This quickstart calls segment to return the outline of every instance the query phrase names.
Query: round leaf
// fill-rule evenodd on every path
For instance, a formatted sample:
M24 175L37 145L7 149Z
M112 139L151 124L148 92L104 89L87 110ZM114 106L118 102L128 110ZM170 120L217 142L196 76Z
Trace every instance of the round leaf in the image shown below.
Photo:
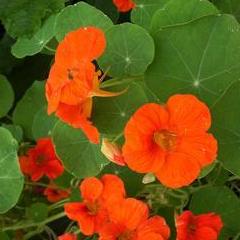
M102 12L94 7L88 4L83 2L79 2L79 3L72 5L69 6L63 9L58 16L56 24L56 37L58 41L61 41L68 32L75 30L81 27L93 26L98 27L104 30L105 31L110 28L113 24L111 20Z
M32 86L28 89L23 97L18 103L13 113L13 120L14 124L19 125L22 127L26 136L27 137L31 139L32 137L32 126L34 118L35 113L42 107L46 104L45 95L45 82L43 82L35 81Z
M137 24L149 30L152 18L152 17L157 10L164 8L164 5L170 0L134 0L134 1L136 5L134 9L132 10L131 14L131 18L132 22Z
M56 20L56 15L53 15L48 18L44 24L30 39L26 37L18 38L16 43L12 46L12 53L15 57L19 58L23 58L27 56L31 56L36 54L40 52L44 47L54 36L54 31Z
M239 146L240 140L240 114L239 110L240 94L240 81L237 81L230 87L214 105L212 108L213 128L214 135L215 135L218 141L219 148L218 159L222 162L224 167L229 170L236 175L240 176L240 150Z
M7 80L3 75L0 75L0 110L0 117L2 117L6 115L12 106L14 99L14 93L10 84Z
M58 155L62 161L67 171L79 178L83 178L98 175L103 168L108 162L100 150L100 144L94 144L90 143L88 139L85 136L83 132L79 129L75 129L59 121L55 126L52 133L53 137L53 141L55 146L56 151Z
M31 219L34 222L39 222L43 221L47 218L48 214L48 206L46 204L42 203L38 202L40 203L35 203L33 204L28 208L26 210L27 217Z
M146 70L149 65L153 60L154 54L154 44L153 40L146 30L137 25L132 24L128 23L123 23L125 24L116 25L109 29L106 33L107 43L107 47L103 56L99 59L99 63L101 67L105 70L109 70L108 75L115 77L129 76L134 76L143 74Z
M33 122L32 125L32 131L34 139L37 140L38 138L45 137L52 134L51 133L51 132L54 126L58 119L54 116L56 115L50 115L50 117L47 113L47 110L45 106L39 110L34 116Z
M209 1L205 0L187 0L189 1L183 0L170 0L163 8L157 11L154 15L152 19L151 30L154 33L160 30L164 27L174 26L192 21L205 16L211 15L215 15L219 13L218 9L211 3Z
M23 131L21 127L17 125L7 124L2 124L2 128L3 127L9 130L14 138L19 142L21 142L23 138Z
M146 73L146 82L151 90L163 101L173 94L180 93L188 93L195 94L210 105L230 86L233 81L240 78L240 50L239 46L240 38L239 23L231 16L225 14L220 16L213 16L205 17L187 24L176 27L169 27L158 32L153 36L156 44L156 55L153 63L148 69Z
M21 192L23 188L23 177L19 167L18 159L17 154L17 148L18 146L16 141L7 129L0 127L0 187L1 185L0 192L0 213L5 213L14 206L17 202L19 198Z
M227 236L232 237L240 231L240 222L238 221L240 214L240 202L236 195L230 190L226 187L208 187L202 189L195 193L193 195L191 203L190 208L195 214L199 214L213 212L220 214L224 224L224 227L222 231L221 236L219 239L223 240L228 239Z

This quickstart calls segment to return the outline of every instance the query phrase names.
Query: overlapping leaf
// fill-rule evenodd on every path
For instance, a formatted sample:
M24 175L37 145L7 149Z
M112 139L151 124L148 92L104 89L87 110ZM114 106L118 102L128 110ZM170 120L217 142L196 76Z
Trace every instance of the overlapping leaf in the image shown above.
M0 152L0 186L1 184L0 193L0 213L5 213L17 203L19 197L23 187L23 177L20 170L18 162L17 151L18 144L7 129L0 127L0 147L1 145Z
M75 129L70 126L63 123L60 120L55 126L52 134L55 147L57 153L60 158L65 166L66 170L77 177L81 178L98 175L105 165L109 163L109 162L100 151L100 145L90 143L83 133L80 129Z
M75 30L80 27L94 26L102 29L105 31L110 28L113 24L111 20L103 13L99 10L92 6L88 4L83 2L76 3L78 4L68 6L68 7L64 8L58 16L56 24L56 37L59 41L63 39L66 34L71 31Z
M116 25L109 29L106 33L107 43L107 47L103 55L99 60L100 66L105 70L109 70L108 75L115 77L131 76L143 74L146 70L149 65L153 60L154 54L154 45L153 41L151 37L146 30L136 25L128 23L123 23L125 24Z
M32 139L32 126L34 118L35 113L40 109L46 104L45 93L45 82L35 81L32 86L28 89L23 97L18 103L13 113L13 120L14 124L19 125L23 128L24 134L26 137Z
M240 176L240 125L239 126L240 118L239 104L240 100L240 81L237 81L230 87L214 105L212 108L213 120L213 131L217 139L218 139L219 147L218 159L222 161L225 168L235 174Z
M159 96L160 99L165 101L170 95L177 93L191 93L196 95L206 102L211 105L230 85L234 81L240 78L240 51L239 44L240 40L239 23L231 16L226 15L214 16L205 17L187 24L165 28L154 35L156 49L155 60L146 73L146 82L150 89Z
M6 115L12 106L14 99L14 93L10 84L6 78L2 75L0 75L0 118Z

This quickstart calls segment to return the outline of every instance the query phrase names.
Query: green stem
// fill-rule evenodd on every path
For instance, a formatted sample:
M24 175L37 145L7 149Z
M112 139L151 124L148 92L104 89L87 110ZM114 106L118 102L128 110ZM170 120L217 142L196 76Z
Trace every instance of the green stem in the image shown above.
M122 132L116 136L111 142L115 142L121 138L123 136L123 132Z
M56 50L51 48L46 45L45 44L44 48L51 52L55 53L56 51Z
M48 187L48 184L46 184L39 182L28 182L26 181L25 183L26 185L35 186Z
M41 222L35 223L31 223L18 225L6 227L0 230L4 232L5 231L15 230L29 228L34 227L38 227L43 226L47 224L56 220L65 216L65 212L60 212L62 213L59 213L50 217L45 220Z
M70 200L71 199L68 198L64 199L49 206L48 209L50 211L63 206L64 204L70 201Z
M114 78L106 81L102 83L101 84L101 88L111 87L114 86L130 83L134 81L143 79L144 78L143 75L139 76L126 78Z

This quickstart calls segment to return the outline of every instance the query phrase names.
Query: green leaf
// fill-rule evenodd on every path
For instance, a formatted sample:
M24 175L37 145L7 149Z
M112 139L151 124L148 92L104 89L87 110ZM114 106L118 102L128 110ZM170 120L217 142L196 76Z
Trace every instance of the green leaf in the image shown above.
M239 21L240 19L240 4L239 0L212 0L213 3L224 13L228 13L234 15Z
M151 21L154 14L157 10L164 8L164 5L170 0L134 0L135 4L136 4L135 8L131 11L131 18L132 22L137 24L147 29L151 28L150 27Z
M53 180L56 185L62 188L69 188L71 186L71 182L73 178L73 176L67 172L65 170L64 173L60 176Z
M210 15L215 15L219 13L218 9L211 3L209 1L205 0L187 0L189 1L183 0L170 0L166 5L165 3L164 8L163 8L157 11L154 15L152 19L151 28L151 32L155 33L165 27L174 26L190 22L199 18Z
M23 177L19 167L17 152L18 145L16 141L8 130L4 128L0 127L0 187L1 185L0 192L0 214L6 212L14 206L17 202L23 188Z
M223 240L230 239L226 237L232 237L240 231L240 222L238 221L240 214L240 202L237 196L230 190L226 187L208 187L202 189L195 193L193 195L191 203L190 208L195 214L199 214L213 212L220 214L224 224L223 230L219 239Z
M107 44L107 48L102 56L98 61L101 67L105 70L109 69L108 74L113 77L132 76L140 75L144 73L149 65L153 61L154 53L154 44L153 40L146 30L137 25L129 23L124 23L119 25L115 25L106 32Z
M85 136L83 132L79 129L75 129L70 126L63 123L59 121L55 126L52 134L55 147L57 153L64 165L66 170L76 177L83 178L98 175L103 168L108 162L108 161L101 152L99 144L94 144L90 143L88 139Z
M32 124L32 133L35 140L36 140L39 138L45 137L51 135L52 130L55 124L58 120L58 118L53 115L53 114L49 116L47 113L47 110L45 105L44 107L39 110L34 116Z
M210 16L176 27L169 27L157 32L154 36L156 51L154 62L148 69L146 73L146 82L150 89L164 102L170 95L178 93L188 93L195 94L210 105L230 86L233 81L240 78L240 50L239 45L240 39L239 24L231 15L222 15L220 16Z
M0 239L3 240L10 240L9 236L4 232L0 232Z
M31 56L36 54L40 52L50 40L54 37L56 20L56 15L51 15L46 21L43 25L30 39L26 37L24 37L18 38L17 42L12 46L12 53L15 57L19 58L23 58L27 56Z
M68 32L75 30L81 27L93 26L98 27L104 30L105 31L110 28L113 24L111 20L102 12L94 7L88 4L83 2L79 2L79 3L72 5L69 6L63 9L60 13L57 18L56 29L56 37L58 41L61 41Z
M11 108L13 104L14 98L14 92L13 92L11 84L8 81L3 75L0 75L0 110L0 118L5 116Z
M94 103L92 120L97 127L101 133L114 135L122 133L126 123L135 111L142 105L148 101L147 97L142 87L138 83L132 82L134 83L130 84L126 92L120 96L109 98L98 98L94 99ZM117 91L115 87L107 90ZM128 87L122 84L121 89Z
M28 138L32 139L33 135L32 134L32 126L34 118L35 113L46 104L45 95L45 82L35 81L32 86L28 89L22 99L18 102L16 107L13 113L13 121L15 125L19 125L23 128L24 132L24 135Z
M26 209L26 213L27 217L33 221L34 222L39 222L43 221L47 218L48 214L48 206L46 204L38 202L33 204L28 208Z
M7 124L2 124L2 128L3 127L9 130L14 138L19 142L21 142L23 138L23 131L21 127L17 125Z
M65 0L43 0L39 1L25 0L2 0L0 8L0 19L4 25L7 31L11 36L15 38L24 36L29 37L33 35L41 26L44 19L52 14L57 12L64 7Z
M217 163L216 161L211 164L207 166L202 169L199 176L197 177L200 179L206 177L211 171L212 173L212 171L215 167Z
M235 174L240 176L240 150L239 146L240 140L240 114L239 110L240 94L240 81L237 81L229 88L215 104L212 108L213 127L212 130L214 134L218 141L219 147L218 159L222 162L224 167L228 170Z

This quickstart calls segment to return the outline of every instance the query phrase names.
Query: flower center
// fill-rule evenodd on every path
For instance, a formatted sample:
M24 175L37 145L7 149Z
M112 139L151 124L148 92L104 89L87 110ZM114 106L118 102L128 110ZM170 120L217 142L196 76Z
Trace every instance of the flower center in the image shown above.
M176 140L177 135L174 133L167 130L162 130L158 132L155 132L154 135L154 142L158 145L163 149L166 150L170 150L175 146Z
M45 160L45 156L41 154L42 155L37 156L36 160L36 164L39 165L41 165Z
M68 80L72 81L73 80L74 80L75 75L78 73L79 69L75 68L71 69L67 69L67 74Z
M120 236L118 236L117 240L131 240L133 236L134 233L131 231L127 231L123 232Z
M96 215L98 213L99 207L98 203L96 202L92 203L86 203L86 206L88 210L88 213L91 215Z

